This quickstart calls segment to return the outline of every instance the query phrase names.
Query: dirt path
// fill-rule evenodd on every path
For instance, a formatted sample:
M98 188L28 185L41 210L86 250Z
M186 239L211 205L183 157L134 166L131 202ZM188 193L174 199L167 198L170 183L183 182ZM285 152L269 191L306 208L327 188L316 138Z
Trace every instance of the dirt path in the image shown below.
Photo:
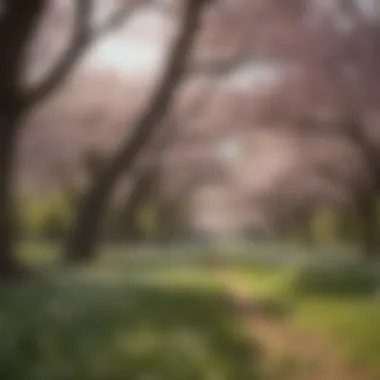
M220 275L232 302L247 329L248 334L254 339L258 340L264 352L264 365L267 372L270 376L280 380L378 380L380 379L370 375L367 370L352 367L344 360L335 346L324 337L320 336L314 332L297 330L286 317L282 316L276 310L276 305L264 300L253 300L248 288L242 281L223 271Z

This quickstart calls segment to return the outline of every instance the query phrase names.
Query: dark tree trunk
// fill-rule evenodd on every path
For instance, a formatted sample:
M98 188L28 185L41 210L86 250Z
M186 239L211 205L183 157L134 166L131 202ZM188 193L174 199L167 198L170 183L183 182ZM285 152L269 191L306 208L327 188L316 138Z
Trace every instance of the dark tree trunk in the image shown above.
M112 192L117 183L120 176L131 168L140 152L151 138L157 125L161 122L173 100L175 90L181 79L186 67L187 56L194 40L200 23L203 6L208 2L204 0L188 0L185 8L182 29L175 44L167 67L146 111L134 126L134 135L123 144L120 149L101 173L84 199L80 208L66 247L65 257L68 262L78 263L90 260L95 256L97 241L102 229L102 220Z
M184 226L184 220L183 216L185 204L185 200L178 198L172 199L164 199L158 200L157 209L157 218L158 228L157 235L158 239L161 243L165 243L171 240L181 238L183 234Z
M368 196L361 200L358 206L358 213L361 232L361 238L362 250L363 256L369 259L377 258L379 255L378 242L378 228L377 205L377 201L376 197Z
M15 248L16 236L14 204L14 193L13 188L14 178L13 174L14 170L15 144L18 130L17 125L20 122L17 114L6 116L6 110L2 114L2 118L0 126L0 278L12 278L19 277L22 271L16 256Z
M14 160L16 152L16 142L22 121L22 117L27 110L28 106L24 101L20 92L19 83L23 66L25 50L29 42L33 30L46 4L46 0L32 0L26 2L22 0L9 0L4 2L5 12L0 23L0 278L14 278L23 272L17 260L15 253L15 225L13 205Z
M355 220L356 215L351 211L353 210L343 209L337 216L338 232L338 236L340 240L344 243L354 243L357 239L357 220Z
M85 198L79 208L80 212L75 222L74 228L69 236L65 257L66 261L71 262L86 262L93 257L96 246L95 238L101 234L101 219L108 202L106 200L108 192L111 186L111 181L96 184L96 187L93 187L90 194Z
M148 202L156 188L155 186L158 180L158 174L157 170L150 170L148 169L139 176L135 182L132 190L126 200L125 204L122 206L121 215L117 222L118 235L119 235L121 239L131 242L141 241L144 236L140 223L141 210L148 204Z
M312 212L307 212L300 218L299 225L299 231L301 236L300 236L303 243L309 248L310 248L316 245L316 241L314 233L313 224L313 218L314 216Z
M171 239L175 232L175 217L172 202L174 202L172 199L172 201L164 199L165 200L158 200L156 205L157 221L157 232L156 237L158 242L162 243L166 243Z

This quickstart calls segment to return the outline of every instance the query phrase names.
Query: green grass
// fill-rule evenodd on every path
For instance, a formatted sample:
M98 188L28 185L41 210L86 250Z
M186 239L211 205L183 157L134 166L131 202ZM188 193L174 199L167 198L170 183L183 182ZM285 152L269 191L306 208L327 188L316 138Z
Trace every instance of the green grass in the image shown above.
M380 273L376 266L361 264L353 264L349 259L347 263L332 260L330 264L326 261L309 259L310 264L305 263L288 265L253 259L249 260L237 256L226 261L230 271L249 288L253 297L275 299L280 300L290 305L290 313L289 317L296 326L314 331L318 334L324 334L344 352L350 361L371 367L380 375L380 328L378 324L380 320L380 299L376 300L376 294L380 278ZM220 289L221 285L214 277L209 267L202 262L198 260L183 263L181 259L176 260L172 259L168 262L163 261L159 264L153 264L150 268L150 276L162 283L177 287L189 286L203 290L208 289Z
M293 319L294 323L301 327L312 329L329 337L339 345L343 352L352 363L368 366L380 375L380 365L379 361L380 353L380 329L378 324L380 319L380 303L376 303L368 300L364 300L360 298L342 299L323 297L313 297L306 300L302 300L299 304Z
M337 267L317 267L311 266L304 269L288 268L267 268L247 267L243 269L235 269L236 275L244 280L250 290L253 297L266 297L284 300L290 304L292 312L289 317L295 326L324 335L337 345L352 363L367 366L375 371L380 375L380 329L379 325L380 317L380 300L376 293L376 289L380 275L369 268L357 266L355 272L350 264L347 268Z
M264 267L253 265L242 266L238 265L231 266L231 271L236 277L244 282L254 296L259 297L268 297L268 298L288 296L290 285L294 275L293 271L287 269L283 269Z
M171 251L133 250L126 255L123 248L116 254L108 252L95 267L72 274L66 273L47 262L49 248L41 249L37 246L29 247L25 256L33 261L53 286L51 290L37 288L15 293L3 290L0 296L3 314L8 315L7 320L19 329L29 325L33 326L32 340L47 335L62 352L59 356L65 363L76 362L73 368L90 367L91 357L96 358L103 355L108 370L121 371L128 371L114 358L130 358L128 350L112 343L103 344L104 336L127 336L131 333L146 337L145 326L156 346L157 354L162 351L162 357L173 355L170 350L177 351L175 344L168 347L159 343L169 337L169 341L184 342L187 338L177 339L177 332L181 336L192 336L197 345L207 344L207 349L187 349L188 365L200 375L166 375L167 368L163 369L149 363L150 368L156 368L157 379L245 379L249 372L248 356L239 354L242 341L236 333L237 323L230 314L220 295L221 284L215 277L209 262L208 250L188 253ZM374 294L380 280L380 271L374 266L339 264L341 257L328 265L326 259L304 258L297 265L300 255L290 264L283 256L276 262L274 248L269 255L257 253L249 257L236 255L224 260L232 272L247 285L253 297L281 299L291 305L290 321L301 328L305 328L327 336L345 352L350 360L369 366L380 374L380 332L380 300ZM49 302L53 300L67 313L69 322L59 322L59 312L56 317L50 315ZM67 353L86 344L94 346L94 350L88 349L88 358ZM54 359L45 359L41 350L38 360L31 359L27 365L23 376L28 373L29 368ZM29 353L21 351L20 344L10 357L28 357ZM93 374L86 376L72 375L72 379L84 380L100 378ZM139 366L132 379L143 379L144 370ZM191 351L205 352L202 360L192 358ZM50 370L54 379L58 370L54 363ZM232 374L238 367L244 372L240 377ZM5 332L14 331L5 324L0 324ZM225 343L221 346L218 336L227 336ZM13 371L22 371L17 364L13 364ZM147 350L142 356L141 362L147 360ZM69 335L73 343L65 343ZM95 326L115 326L103 329ZM125 338L125 342L140 338ZM162 323L163 319L167 321L164 329ZM256 372L259 365L253 362ZM94 319L94 324L85 323ZM18 377L29 380L33 377ZM253 379L259 376L255 371Z
M111 268L94 267L90 269L66 272L57 269L44 275L34 284L0 287L0 378L20 380L104 380L154 380L243 380L262 379L259 369L259 349L255 344L244 339L237 320L230 310L223 294L206 286L195 286L192 281L176 287L177 281L156 278L149 270L131 275L117 267Z

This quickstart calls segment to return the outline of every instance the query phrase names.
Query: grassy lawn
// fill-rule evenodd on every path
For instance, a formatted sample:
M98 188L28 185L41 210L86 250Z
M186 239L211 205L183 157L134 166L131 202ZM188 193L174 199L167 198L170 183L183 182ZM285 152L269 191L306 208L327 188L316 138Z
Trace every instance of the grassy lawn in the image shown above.
M239 280L243 280L250 290L253 297L264 298L274 298L289 303L291 312L289 317L296 326L324 334L341 348L346 355L350 362L367 365L380 374L380 329L379 325L380 317L380 299L375 293L380 282L380 271L376 270L369 272L365 266L352 265L342 266L335 264L324 266L316 264L304 267L295 265L287 266L253 262L242 262L238 259L229 261L229 269ZM158 266L154 265L150 268L148 276L157 283L165 284L179 288L189 286L200 291L221 289L222 285L214 276L210 267L205 264L176 262L172 260L168 263L162 263Z
M316 268L310 277L310 270L272 268L259 268L254 266L241 268L237 265L233 270L237 277L243 280L249 289L253 297L266 297L287 300L291 306L292 311L290 316L291 320L296 326L323 334L338 345L353 364L367 365L380 375L380 298L376 294L375 290L380 279L380 272L377 272L378 276L371 277L368 273L360 274L363 268L357 268L356 274L350 273L343 279L340 270L331 269L327 272ZM305 281L307 275L309 280Z
M352 363L363 364L368 365L380 375L380 328L378 324L380 319L380 303L375 304L371 301L360 299L342 299L323 297L314 297L307 300L301 300L298 305L293 317L296 324L326 334L333 339L342 349Z
M0 350L0 379L65 379L82 380L103 379L106 372L112 374L106 379L170 379L239 380L260 378L258 351L247 345L220 292L223 285L217 280L204 251L189 255L137 251L127 255L109 254L93 267L77 272L65 272L47 260L49 248L40 249L36 246L28 249L28 256L32 256L46 283L23 289L1 289L0 339L2 343ZM350 265L347 269L335 264L327 271L317 265L306 266L277 264L238 257L226 260L230 272L245 283L253 297L285 299L291 306L290 320L296 325L325 335L341 347L351 361L370 366L380 374L380 300L374 294L380 280L380 271L376 268Z
M174 287L170 282L137 281L127 275L121 276L115 271L114 276L97 268L80 272L55 272L54 276L42 277L43 281L32 285L0 288L0 378L22 380L42 379L83 380L106 379L159 380L209 380L262 379L259 370L259 348L246 341L222 294L216 291L188 286Z

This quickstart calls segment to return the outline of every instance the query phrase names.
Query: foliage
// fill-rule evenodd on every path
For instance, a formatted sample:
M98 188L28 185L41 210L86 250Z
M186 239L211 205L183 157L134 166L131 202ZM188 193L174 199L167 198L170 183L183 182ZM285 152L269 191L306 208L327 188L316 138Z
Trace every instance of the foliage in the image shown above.
M63 238L72 221L76 206L68 196L60 192L58 192L39 197L28 198L20 201L19 212L19 218L22 236L27 239L36 240L50 240L55 241ZM128 241L128 227L120 224L126 222L120 219L121 211L120 206L108 212L105 222L105 238L111 242ZM144 237L154 237L157 233L157 226L155 210L147 205L140 213L136 226L140 229Z
M57 193L53 193L42 197L23 199L19 208L19 217L22 235L27 238L31 239L48 240L54 240L58 238L62 238L71 222L73 214L72 204L69 199L59 192Z

